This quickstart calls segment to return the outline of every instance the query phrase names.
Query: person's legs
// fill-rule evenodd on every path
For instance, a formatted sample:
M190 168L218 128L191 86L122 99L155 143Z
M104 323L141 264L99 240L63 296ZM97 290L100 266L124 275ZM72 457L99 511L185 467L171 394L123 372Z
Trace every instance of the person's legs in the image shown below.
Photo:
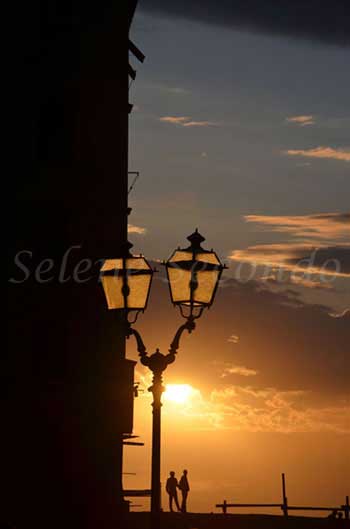
M187 498L188 492L186 491L182 491L182 503L181 508L182 512L187 512Z
M178 500L177 492L174 493L174 498L176 506L179 512L180 510L181 512L180 506Z
M170 512L173 512L173 506L172 508L173 498L171 494L169 494L169 508Z

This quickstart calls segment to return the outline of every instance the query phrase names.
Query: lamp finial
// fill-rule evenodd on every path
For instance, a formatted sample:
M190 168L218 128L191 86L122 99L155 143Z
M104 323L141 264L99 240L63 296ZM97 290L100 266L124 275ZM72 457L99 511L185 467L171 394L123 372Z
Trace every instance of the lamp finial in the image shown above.
M205 238L198 232L198 228L196 228L195 232L193 232L189 237L188 235L187 240L189 240L191 244L192 249L196 250L200 250L201 248L201 243L205 241Z

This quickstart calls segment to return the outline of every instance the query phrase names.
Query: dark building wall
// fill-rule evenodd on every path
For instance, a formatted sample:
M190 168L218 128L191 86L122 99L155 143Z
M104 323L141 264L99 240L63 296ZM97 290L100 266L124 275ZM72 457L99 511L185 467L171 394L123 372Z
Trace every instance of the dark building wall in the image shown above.
M32 29L31 35L24 35L22 81L25 88L17 109L21 117L23 142L16 145L25 170L17 171L11 181L13 191L8 197L12 214L9 224L8 273L8 351L2 372L7 397L5 418L3 480L7 484L1 516L21 527L115 527L121 500L121 436L129 419L123 396L130 394L130 385L123 376L125 345L121 320L116 314L107 310L101 286L98 281L99 259L118 254L127 236L128 56L128 30L136 2L103 2L90 8L87 2L50 2L38 9L34 4L27 23ZM38 268L44 259L53 259L52 268L38 280ZM90 267L74 280L75 266L86 267ZM15 256L19 254L21 267L13 261Z

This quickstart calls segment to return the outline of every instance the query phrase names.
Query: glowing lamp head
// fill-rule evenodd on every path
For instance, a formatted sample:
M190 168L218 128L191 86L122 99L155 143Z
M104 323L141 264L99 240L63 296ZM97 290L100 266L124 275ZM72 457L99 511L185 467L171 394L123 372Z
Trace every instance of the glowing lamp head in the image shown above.
M203 249L201 245L205 239L197 230L187 238L191 244L187 248L175 250L171 256L165 264L166 268L171 298L174 305L179 307L182 315L189 311L190 316L198 315L199 316L204 308L208 308L212 305L223 269L224 268L215 252Z
M135 256L130 253L131 243L128 243L127 249L122 257L113 259L106 259L101 268L101 280L107 302L108 309L114 309L125 310L126 312L137 311L144 311L148 301L153 273L151 266L143 256Z

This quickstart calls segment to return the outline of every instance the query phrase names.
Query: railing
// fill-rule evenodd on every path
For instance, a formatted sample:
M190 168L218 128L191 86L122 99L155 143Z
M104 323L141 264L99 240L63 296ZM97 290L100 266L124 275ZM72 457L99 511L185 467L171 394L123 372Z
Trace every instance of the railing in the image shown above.
M257 504L249 503L228 503L226 499L220 504L216 504L216 508L221 508L223 514L227 514L228 507L229 508L277 508L281 509L285 517L288 517L289 511L319 511L340 512L344 512L345 519L350 520L350 511L349 496L345 496L345 504L337 507L297 506L292 506L288 504L288 500L286 494L286 489L285 474L282 474L282 503L255 503Z
M149 489L137 490L139 489L135 489L133 490L124 490L123 492L123 496L128 497L147 497L151 496L151 490Z

